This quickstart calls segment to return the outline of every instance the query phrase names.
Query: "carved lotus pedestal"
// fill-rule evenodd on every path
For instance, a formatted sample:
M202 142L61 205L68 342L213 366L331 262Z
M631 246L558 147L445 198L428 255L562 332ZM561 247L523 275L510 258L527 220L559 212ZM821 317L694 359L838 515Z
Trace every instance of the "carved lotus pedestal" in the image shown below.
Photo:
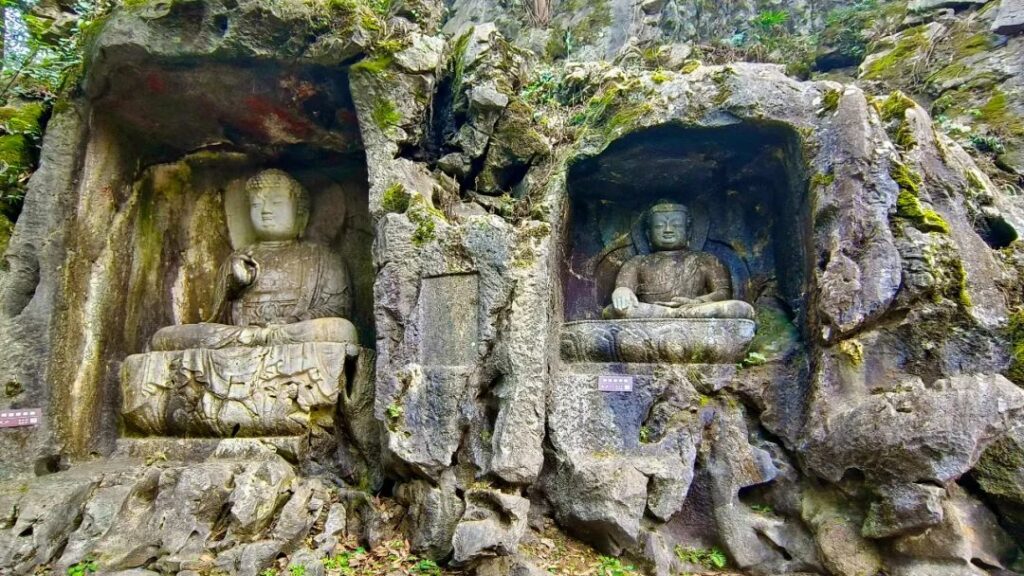
M360 360L373 357L371 350L360 350L357 358L350 357L348 345L336 343L308 343L278 346L188 350L130 355L122 366L123 414L129 430L138 435L218 438L296 436L332 430L340 395L353 388L365 388L349 379L371 382L372 365ZM346 363L354 363L356 369L348 373Z
M695 318L691 319L658 319L594 320L570 322L563 326L561 334L561 354L564 361L577 362L669 363L674 364L698 363L702 364L731 363L741 360L755 335L756 322L744 319L727 319Z

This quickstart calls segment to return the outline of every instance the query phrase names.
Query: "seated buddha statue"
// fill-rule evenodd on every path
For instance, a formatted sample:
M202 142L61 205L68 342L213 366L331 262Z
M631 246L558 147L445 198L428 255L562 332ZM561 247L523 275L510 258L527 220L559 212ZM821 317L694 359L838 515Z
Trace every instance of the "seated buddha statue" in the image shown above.
M754 308L746 302L734 300L730 272L716 256L707 252L692 250L687 248L690 217L687 206L661 200L648 211L646 226L648 240L652 249L651 253L634 256L623 265L617 276L611 304L604 309L604 317L614 319L682 318L725 318L754 319Z
M351 312L352 298L348 273L342 258L326 247L302 239L309 217L310 203L308 193L300 183L281 170L266 170L249 179L246 186L250 217L256 240L253 244L233 253L222 266L218 285L216 310L207 322L161 328L153 337L151 344L154 351L266 346L320 342L358 344L356 327L346 318Z

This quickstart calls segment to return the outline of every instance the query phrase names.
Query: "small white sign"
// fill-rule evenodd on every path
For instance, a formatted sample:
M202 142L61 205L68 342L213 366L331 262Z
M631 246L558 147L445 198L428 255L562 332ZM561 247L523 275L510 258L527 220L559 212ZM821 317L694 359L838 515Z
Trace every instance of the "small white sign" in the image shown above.
M37 426L41 422L42 414L42 410L37 408L27 409L17 409L0 411L0 428L11 428L18 427Z
M634 380L634 376L610 375L600 375L598 379L598 385L599 391L606 392L629 392L633 391Z

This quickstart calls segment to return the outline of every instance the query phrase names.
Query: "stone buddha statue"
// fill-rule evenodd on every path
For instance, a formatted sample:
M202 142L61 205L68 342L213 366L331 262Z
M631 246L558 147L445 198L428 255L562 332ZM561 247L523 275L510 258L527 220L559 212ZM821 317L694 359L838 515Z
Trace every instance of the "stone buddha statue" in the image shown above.
M611 304L604 309L604 317L612 319L685 318L726 318L753 319L755 314L753 307L745 302L733 299L731 276L725 265L714 254L688 249L689 210L684 205L661 200L648 211L646 226L648 239L653 252L634 256L623 265L617 276Z
M348 273L341 257L326 247L301 239L309 218L310 203L308 193L300 183L282 170L266 170L251 178L246 185L250 217L256 240L253 244L232 254L223 265L217 291L217 305L213 316L205 323L164 327L152 338L152 350L160 351L264 346L324 342L357 344L358 336L355 326L346 318L351 313L352 297Z

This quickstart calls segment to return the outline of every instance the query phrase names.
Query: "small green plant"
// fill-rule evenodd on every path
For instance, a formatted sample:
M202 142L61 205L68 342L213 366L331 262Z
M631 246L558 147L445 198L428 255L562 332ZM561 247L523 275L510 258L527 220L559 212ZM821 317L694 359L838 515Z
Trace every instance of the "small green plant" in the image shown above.
M973 134L970 137L970 142L975 149L981 152L988 152L997 154L1001 154L1005 152L1005 147L998 137L974 134Z
M405 410L400 406L393 403L387 407L387 414L389 418L396 419L402 416Z
M767 10L760 13L754 18L753 23L756 27L765 32L773 32L784 26L789 21L789 13L783 10Z
M639 441L644 444L649 443L650 439L650 429L646 426L642 426L639 431Z
M410 196L405 190L404 186L400 183L394 183L386 189L383 195L381 205L385 213L404 213L408 210L410 202Z
M432 560L421 560L412 567L411 572L414 574L418 574L428 576L441 576L441 568Z
M699 565L705 568L712 569L722 569L726 567L728 562L725 553L715 546L709 549L689 548L684 548L679 544L675 548L675 555L682 561L690 564Z
M669 80L671 77L667 72L659 68L651 74L651 80L657 84L661 84Z
M289 572L290 576L306 576L307 569L304 565L300 564L294 564L289 567Z
M279 576L279 574L277 570L271 568L267 568L260 573L260 576Z
M767 358L762 354L758 352L750 352L739 364L740 367L745 368L763 365L767 362Z
M352 564L352 560L366 554L365 548L360 547L352 551L347 551L331 557L324 558L322 562L326 569L339 571L342 576L354 576L357 574Z
M760 514L767 515L774 515L775 513L774 509L770 505L764 504L753 504L749 507Z
M86 558L86 559L68 567L66 572L67 576L85 576L89 574L95 574L98 570L98 565L92 558Z
M391 101L386 99L381 99L375 104L371 114L374 123L382 130L387 130L399 125L402 120L402 115Z
M600 555L597 576L625 576L633 574L640 574L633 565L623 565L620 559Z

